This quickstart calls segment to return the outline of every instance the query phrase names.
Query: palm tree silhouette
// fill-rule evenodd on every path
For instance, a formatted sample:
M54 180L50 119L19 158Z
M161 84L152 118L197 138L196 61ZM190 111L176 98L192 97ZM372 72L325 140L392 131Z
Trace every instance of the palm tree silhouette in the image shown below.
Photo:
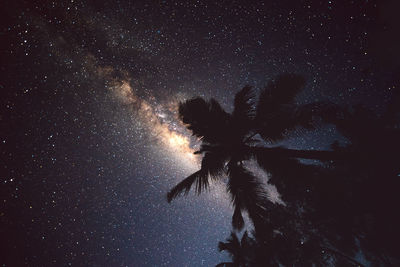
M179 112L181 119L187 126L202 142L200 150L194 153L203 154L200 170L194 173L175 186L167 195L169 202L181 194L187 194L194 183L198 194L209 186L209 178L214 179L219 179L223 174L227 174L230 178L227 185L234 208L234 213L232 221L234 229L241 229L244 225L244 221L242 215L242 211L247 211L254 222L260 221L263 211L266 210L266 193L257 178L250 172L243 167L242 162L248 158L243 151L244 147L252 141L249 137L249 126L245 131L240 127L243 121L243 117L251 118L251 107L252 91L250 87L245 87L242 91L238 93L235 99L235 109L233 114L226 113L218 103L212 99L208 102L200 98L192 99L180 104L179 108Z
M399 248L397 242L400 236L400 217L396 209L399 202L400 175L399 154L400 149L399 94L380 117L361 107L343 108L327 103L295 104L295 96L304 87L304 79L297 75L285 74L268 83L256 103L254 90L247 86L237 93L234 100L234 110L230 115L213 99L206 101L201 98L195 98L179 104L179 117L201 142L200 150L194 153L203 155L200 169L172 188L167 195L168 203L178 196L188 194L193 185L198 194L207 189L211 180L227 177L227 187L234 209L231 223L235 231L244 228L243 212L247 213L254 226L255 263L264 266L266 262L271 266L286 265L307 266L311 265L322 266L328 264L363 266L355 258L360 249L368 260L377 264L398 265ZM332 144L332 151L295 150L275 145L298 127L313 128L316 123L332 123L340 133L350 141L344 145ZM269 182L276 186L287 206L278 208L269 202L263 184L246 166L246 161L254 159L270 175ZM304 165L298 159L314 159L326 163L322 165ZM231 235L228 248L238 248L240 243L235 235ZM243 257L236 256L232 263L222 263L217 266L237 266ZM236 249L232 255L243 255Z
M237 93L234 100L234 109L232 114L227 113L216 100L212 99L208 102L201 98L195 98L179 104L180 119L193 134L202 141L200 150L194 153L203 155L200 170L189 176L169 191L167 195L168 203L181 194L187 195L194 183L198 194L208 188L210 179L219 179L224 175L228 176L227 188L234 208L232 223L234 229L242 229L244 225L242 212L247 212L256 229L261 229L271 203L267 202L267 194L257 177L244 167L244 161L254 158L266 157L281 158L299 158L325 160L337 159L343 157L343 154L337 151L318 151L296 150L280 147L270 147L259 145L260 140L255 138L258 133L265 141L271 144L283 139L289 132L299 126L311 128L313 119L322 105L313 104L302 106L294 104L295 95L304 87L304 80L301 76L290 74L284 74L269 83L261 93L257 106L255 102L255 92L251 87L247 86ZM325 113L334 109L325 104Z

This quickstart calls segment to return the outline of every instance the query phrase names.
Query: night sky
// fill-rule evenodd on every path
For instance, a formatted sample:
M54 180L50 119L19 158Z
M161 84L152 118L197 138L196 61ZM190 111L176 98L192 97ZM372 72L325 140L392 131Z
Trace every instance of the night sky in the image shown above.
M214 1L70 1L2 1L0 5L1 26L0 31L0 104L0 263L7 266L211 266L229 258L217 250L218 241L226 240L230 232L232 212L223 182L212 187L210 192L197 197L192 193L167 204L166 191L199 168L199 158L193 154L198 143L178 120L177 109L178 102L197 96L217 99L227 111L231 111L234 94L247 84L260 88L277 75L288 71L303 75L307 81L306 88L298 98L299 103L326 100L342 105L364 104L377 112L381 111L398 85L400 53L398 3L391 1L360 0L356 1ZM326 149L337 134L332 127L323 127L313 132L299 133L284 144L293 148Z

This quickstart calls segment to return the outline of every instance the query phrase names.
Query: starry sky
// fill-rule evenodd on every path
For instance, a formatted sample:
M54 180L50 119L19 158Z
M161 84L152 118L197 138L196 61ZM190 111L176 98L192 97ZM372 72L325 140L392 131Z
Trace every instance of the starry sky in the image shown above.
M246 84L260 89L267 81L284 72L303 74L307 81L306 89L297 98L298 103L327 100L342 105L364 104L377 112L381 111L398 85L400 54L398 3L394 1L351 0L345 1L130 1L71 1L3 1L0 5L1 20L0 37L0 104L0 203L1 265L9 266L211 266L228 259L227 255L218 252L217 243L229 236L232 210L222 182L213 186L209 193L197 197L192 194L168 204L165 196L169 188L199 168L199 158L193 154L198 144L177 118L178 102L197 96L217 99L227 111L231 111L234 94ZM293 148L326 149L337 134L331 126L296 134L284 144Z

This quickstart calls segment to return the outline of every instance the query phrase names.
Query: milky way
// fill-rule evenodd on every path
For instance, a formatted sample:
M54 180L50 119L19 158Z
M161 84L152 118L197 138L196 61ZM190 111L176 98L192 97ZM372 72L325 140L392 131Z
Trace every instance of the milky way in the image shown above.
M397 86L399 55L385 45L398 46L397 29L396 0L382 4L375 1L231 1L75 1L11 1L2 8L1 41L1 73L0 88L2 95L0 111L1 191L0 229L3 240L0 262L10 266L211 266L228 259L226 254L218 252L217 243L229 236L232 210L223 179L204 194L197 196L193 193L167 204L166 194L172 186L198 169L200 157L192 154L200 145L177 117L178 102L197 96L206 98L215 97L227 111L232 111L234 93L247 84L260 88L270 79L283 72L295 72L303 75L307 81L306 88L296 100L300 103L328 100L342 105L361 103L379 112ZM326 149L337 136L333 127L297 134L284 144L293 148ZM270 198L279 203L279 194L271 189Z
M188 136L178 132L183 130L184 125L179 125L176 117L175 121L171 121L167 114L163 111L163 107L158 106L154 107L150 105L147 101L139 99L135 94L127 81L123 81L121 82L115 82L111 89L120 100L122 103L130 105L132 112L136 113L138 118L146 125L148 134L154 136L156 140L169 149L174 156L179 158L184 163L193 164L197 161L194 155L195 150L190 147L190 140ZM176 107L179 103L175 103Z

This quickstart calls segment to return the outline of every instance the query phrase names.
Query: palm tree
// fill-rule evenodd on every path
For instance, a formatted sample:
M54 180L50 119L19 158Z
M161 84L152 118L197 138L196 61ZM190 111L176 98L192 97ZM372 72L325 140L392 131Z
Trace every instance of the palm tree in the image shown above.
M227 188L234 208L232 223L234 229L242 229L244 225L242 213L247 212L254 226L257 246L256 261L264 263L305 266L311 264L322 265L326 262L339 261L360 265L354 258L359 248L370 261L383 263L398 262L399 249L396 245L400 235L398 225L400 221L396 208L399 201L398 193L400 170L398 162L400 149L399 96L382 116L376 116L363 108L345 109L326 103L314 103L300 106L295 104L295 97L304 84L304 79L295 75L282 75L263 88L256 106L254 89L245 86L235 97L233 113L229 114L213 99L206 101L201 98L192 99L180 104L179 109L180 118L201 142L200 150L195 153L203 155L201 168L174 187L167 195L169 202L181 194L187 194L194 184L198 194L208 188L210 181L228 176ZM313 128L317 122L330 123L351 142L343 147L333 143L331 151L293 150L275 145L298 127ZM270 182L276 185L286 204L284 208L277 209L267 201L266 194L261 182L243 164L253 158L270 176ZM298 159L313 159L330 162L322 166L313 166L301 164ZM222 263L218 266L236 266L231 263ZM371 197L378 193L379 197Z
M243 119L246 110L238 110L238 106L243 108L243 105L250 102L252 91L250 87L246 87L236 96L235 103L235 109L232 115L225 112L217 102L212 99L209 103L199 97L180 104L179 113L182 120L193 133L196 136L202 141L201 149L195 153L199 154L203 154L203 157L200 170L194 173L175 186L167 195L169 202L181 194L187 194L194 183L196 188L196 192L200 193L209 186L209 178L214 179L219 179L223 174L227 174L230 178L227 185L234 208L234 213L232 221L234 229L242 229L244 225L244 221L242 215L242 211L247 211L253 222L258 222L263 215L262 214L266 209L266 193L257 178L250 172L243 167L243 161L248 159L242 149L253 140L247 138L249 132L239 128ZM252 116L247 112L246 117L250 118ZM238 127L241 131L235 131Z
M216 100L212 99L208 102L201 98L195 98L179 104L179 117L201 142L200 150L194 153L203 155L200 170L189 176L169 191L167 195L168 203L181 194L187 195L194 183L197 194L208 188L210 179L219 179L224 175L228 176L227 190L230 194L234 209L232 224L234 229L243 229L244 223L242 212L247 212L255 227L261 231L270 204L267 200L267 194L260 181L243 165L244 161L254 158L266 157L281 158L300 158L324 160L342 158L341 152L296 150L279 147L258 146L257 133L271 145L285 137L287 133L299 126L311 128L313 119L321 107L325 107L325 112L331 112L335 110L328 105L314 104L302 106L294 104L295 95L304 87L304 79L297 75L286 74L277 77L275 81L270 82L262 92L257 107L255 103L255 92L251 87L247 86L237 93L234 100L234 109L232 114L226 113Z
M400 221L396 208L399 201L398 193L400 170L398 162L400 149L399 96L380 117L358 106L352 109L340 108L328 103L314 103L300 106L295 104L295 97L304 84L304 79L295 75L282 75L270 82L262 92L256 106L254 89L245 86L235 97L233 113L229 114L213 99L206 101L201 98L192 99L180 104L179 111L180 118L201 142L200 150L195 153L203 155L201 168L173 188L167 195L169 202L181 194L187 194L194 184L198 194L208 188L210 180L228 176L227 188L234 208L232 223L234 229L242 229L244 225L242 213L247 212L254 226L257 246L256 261L264 263L305 266L311 264L322 265L326 262L345 262L362 266L354 258L359 248L371 262L379 262L388 265L392 262L398 263L399 248L395 245L400 235L398 225ZM312 128L318 122L330 123L351 142L343 147L333 143L331 151L296 150L275 146L297 127ZM253 158L270 176L270 182L276 185L286 204L284 208L277 209L267 201L266 194L261 182L246 168L244 162ZM297 159L313 159L330 162L322 166L302 165ZM235 266L230 263L222 263L218 266ZM239 243L231 236L232 243Z

